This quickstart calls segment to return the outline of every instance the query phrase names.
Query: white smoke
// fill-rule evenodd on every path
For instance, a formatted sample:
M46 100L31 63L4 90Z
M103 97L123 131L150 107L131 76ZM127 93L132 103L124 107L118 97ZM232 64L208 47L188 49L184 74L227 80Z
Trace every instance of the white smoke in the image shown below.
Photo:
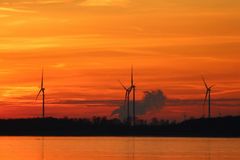
M144 92L144 96L142 100L138 101L136 101L136 115L143 115L148 112L151 111L155 110L159 110L165 105L167 98L164 94L163 91L159 90L154 90L156 91L146 91ZM119 108L113 111L112 114L113 115L118 114L120 119L125 119L127 116L127 110L126 106L122 106L124 105L120 106L119 107ZM132 102L130 102L130 113L132 113Z

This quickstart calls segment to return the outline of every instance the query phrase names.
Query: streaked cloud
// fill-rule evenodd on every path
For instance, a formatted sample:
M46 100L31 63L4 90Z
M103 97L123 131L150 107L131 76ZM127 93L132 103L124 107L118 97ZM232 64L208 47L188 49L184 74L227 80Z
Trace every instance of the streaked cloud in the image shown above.
M67 65L64 63L58 63L53 65L52 66L52 67L57 68L63 68Z
M12 15L6 14L0 14L0 18L4 18L9 17Z
M37 11L25 9L12 8L8 7L0 7L0 13L2 11L3 12L7 12L22 13L34 13Z
M0 4L5 5L25 5L40 4L55 4L64 3L71 2L74 0L36 0L38 1L34 0L1 0Z
M129 0L86 0L84 1L79 3L79 5L84 6L124 6L128 4Z
M29 86L14 86L16 87L12 86L7 86L9 87L1 87L1 90L0 95L2 100L5 99L5 100L8 99L8 100L14 97L20 97L28 95L31 95L34 91L38 89L37 87Z

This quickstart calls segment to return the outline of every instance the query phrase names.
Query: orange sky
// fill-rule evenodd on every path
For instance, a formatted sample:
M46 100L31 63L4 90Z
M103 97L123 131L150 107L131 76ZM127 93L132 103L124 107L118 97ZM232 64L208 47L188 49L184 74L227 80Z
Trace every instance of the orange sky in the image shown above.
M196 104L191 106L184 103L167 105L157 113L148 113L148 115L164 118L181 119L185 113L189 116L200 116L201 106L199 101L203 99L205 90L201 80L201 74L204 74L208 82L216 85L213 90L214 115L240 115L240 76L239 71L240 65L239 61L240 55L240 0L203 0L199 1L187 0L106 0L0 0L0 118L27 117L41 116L41 100L35 105L34 100L40 85L41 68L43 64L45 69L46 98L47 104L46 112L47 116L70 117L109 116L117 106L115 101L123 98L124 92L118 82L120 78L126 85L129 81L130 67L134 65L137 89L137 98L141 99L145 90L162 89L169 99L196 100ZM227 99L227 102L219 102L219 99Z

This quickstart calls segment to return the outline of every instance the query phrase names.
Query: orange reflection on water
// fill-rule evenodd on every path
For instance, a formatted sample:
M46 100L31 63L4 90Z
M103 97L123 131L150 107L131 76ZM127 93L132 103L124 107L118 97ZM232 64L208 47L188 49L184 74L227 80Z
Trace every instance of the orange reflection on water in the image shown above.
M223 160L227 159L230 160L237 160L240 156L240 148L239 150L240 139L236 138L227 139L225 138L159 138L127 137L0 137L0 159L3 160L76 160L151 160Z

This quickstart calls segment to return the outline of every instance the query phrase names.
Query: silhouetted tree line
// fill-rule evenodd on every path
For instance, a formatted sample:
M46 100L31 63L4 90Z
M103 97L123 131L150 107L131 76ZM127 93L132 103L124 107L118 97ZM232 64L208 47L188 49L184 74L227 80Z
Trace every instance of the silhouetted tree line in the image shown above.
M85 119L61 118L62 119L55 118L47 118L17 119L4 119L0 120L0 135L42 135L65 136L191 136L232 137L240 137L240 115L235 117L226 117L206 119L205 118L197 119L192 119L177 123L176 121L160 120L154 117L149 123L145 120L138 120L136 126L133 126L121 121L118 119L108 119L105 117L94 117L91 119Z

